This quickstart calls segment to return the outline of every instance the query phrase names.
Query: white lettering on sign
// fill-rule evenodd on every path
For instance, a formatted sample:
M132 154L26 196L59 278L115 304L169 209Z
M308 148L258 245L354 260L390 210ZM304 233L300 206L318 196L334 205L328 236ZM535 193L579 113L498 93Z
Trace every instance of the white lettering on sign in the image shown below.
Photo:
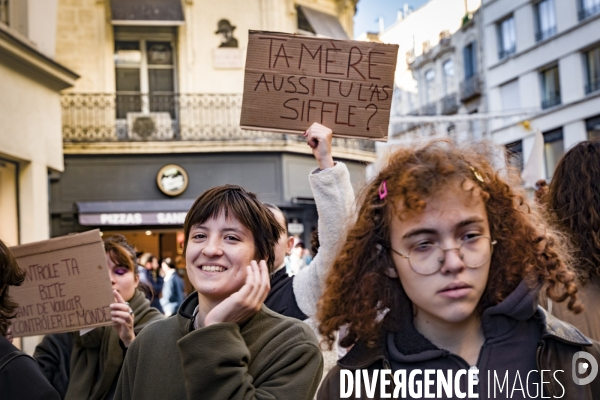
M109 214L100 214L100 221L102 225L139 225L143 222L141 213L111 213Z
M175 212L171 213L158 213L157 216L157 222L160 224L182 224L185 222L185 218L187 214L186 212Z
M183 175L177 175L173 176L164 176L161 180L161 182L165 190L170 192L179 190L184 187L185 183L185 179L184 179Z

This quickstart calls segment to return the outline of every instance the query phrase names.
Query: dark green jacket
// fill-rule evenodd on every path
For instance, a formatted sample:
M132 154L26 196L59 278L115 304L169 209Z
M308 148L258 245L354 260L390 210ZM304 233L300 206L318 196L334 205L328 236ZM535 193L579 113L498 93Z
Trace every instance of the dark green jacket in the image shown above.
M253 318L244 324L222 323L194 330L191 323L193 311L198 304L197 293L193 293L183 303L177 315L152 324L142 331L129 348L118 383L115 400L142 399L146 400L189 399L292 399L304 400L312 399L318 387L322 374L323 363L317 340L310 327L300 321L274 313L264 306Z

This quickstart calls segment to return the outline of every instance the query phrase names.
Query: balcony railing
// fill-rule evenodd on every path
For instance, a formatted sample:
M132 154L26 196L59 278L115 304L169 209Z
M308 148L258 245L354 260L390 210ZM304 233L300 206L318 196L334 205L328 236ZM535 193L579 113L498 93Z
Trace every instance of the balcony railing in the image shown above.
M536 32L536 41L541 41L546 39L556 34L557 30L556 26L553 27L543 31L540 31Z
M421 110L420 114L424 116L432 116L437 114L437 104L435 103L431 103L422 107Z
M587 18L597 14L600 13L600 4L596 4L581 9L579 12L579 20L581 21Z
M63 126L63 141L69 143L104 142L157 141L221 141L250 140L261 142L277 140L305 141L300 135L286 134L254 130L242 130L239 125L241 110L242 98L241 94L176 94L164 95L97 93L62 94L61 99ZM366 151L375 151L374 142L369 140L334 138L333 146Z
M542 109L545 109L561 104L561 97L559 92L555 92L548 96L542 100Z
M600 79L595 81L590 82L585 85L585 93L588 94L600 90Z
M498 54L499 56L499 60L501 60L516 52L516 45L513 45L512 47L505 49L501 49Z
M456 93L453 93L443 98L441 102L442 108L441 114L446 115L456 114L458 112L459 106L459 102L458 104Z
M474 74L460 83L460 100L464 102L470 100L475 97L481 95L481 81L478 74Z

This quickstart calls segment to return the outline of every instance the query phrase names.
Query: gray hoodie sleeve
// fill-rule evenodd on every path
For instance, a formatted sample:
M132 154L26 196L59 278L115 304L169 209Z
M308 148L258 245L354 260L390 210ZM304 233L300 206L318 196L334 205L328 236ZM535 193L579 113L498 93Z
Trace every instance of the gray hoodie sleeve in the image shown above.
M325 281L335 259L343 244L347 229L354 220L355 216L353 208L355 199L348 169L343 163L337 162L335 166L318 172L313 171L309 176L309 180L316 204L318 215L318 230L320 247L316 256L308 266L300 270L293 280L293 290L298 305L302 312L309 317L314 317L316 313L316 305L321 296Z

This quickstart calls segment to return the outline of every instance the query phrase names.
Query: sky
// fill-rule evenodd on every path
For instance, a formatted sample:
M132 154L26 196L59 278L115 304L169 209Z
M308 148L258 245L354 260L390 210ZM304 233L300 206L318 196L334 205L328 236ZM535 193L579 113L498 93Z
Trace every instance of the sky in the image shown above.
M365 32L379 32L379 26L378 20L380 16L384 18L384 24L385 28L389 27L396 21L398 10L402 9L404 4L407 3L415 9L426 3L429 0L359 0L357 6L357 11L354 20L354 36L355 38Z

